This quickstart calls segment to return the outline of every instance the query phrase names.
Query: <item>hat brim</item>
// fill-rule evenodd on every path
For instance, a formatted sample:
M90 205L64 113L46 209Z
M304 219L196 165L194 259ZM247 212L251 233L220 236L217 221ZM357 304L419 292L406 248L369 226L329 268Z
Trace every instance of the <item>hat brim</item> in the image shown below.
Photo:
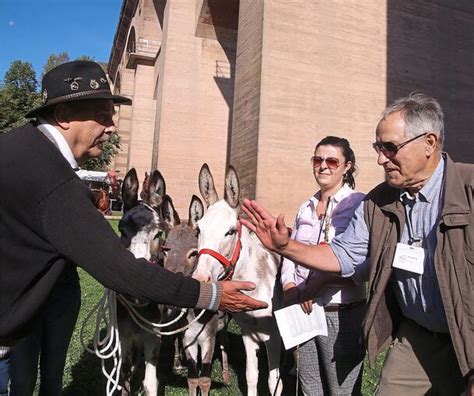
M35 117L44 110L48 108L56 105L62 103L68 103L78 101L91 100L104 99L108 99L112 100L114 104L132 105L132 100L129 98L124 96L118 95L114 95L107 93L98 93L94 94L85 96L81 96L73 98L69 98L58 102L50 103L46 103L32 110L25 114L25 118L31 118Z

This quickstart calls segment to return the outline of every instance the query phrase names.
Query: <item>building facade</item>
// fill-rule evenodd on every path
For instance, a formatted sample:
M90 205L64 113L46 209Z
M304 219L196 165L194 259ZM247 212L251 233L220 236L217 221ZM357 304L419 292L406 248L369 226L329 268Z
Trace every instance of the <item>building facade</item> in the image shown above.
M123 144L122 151L116 158L115 168L123 172L134 166L142 177L145 171L158 168L167 180L167 189L182 217L186 217L191 195L198 194L197 174L203 162L208 162L221 195L226 166L231 163L238 172L245 195L257 199L274 212L284 212L290 224L299 204L315 191L310 160L316 143L326 135L347 137L355 151L359 172L356 178L357 189L367 191L384 179L372 147L375 125L387 103L414 90L420 90L437 97L445 111L446 131L445 147L456 161L474 162L474 156L469 149L474 143L472 131L474 95L472 71L474 2L462 0L453 5L452 1L388 0L375 2L370 0L296 1L272 0L124 0L109 63L109 73L117 92L134 97L133 105L119 109L117 121Z

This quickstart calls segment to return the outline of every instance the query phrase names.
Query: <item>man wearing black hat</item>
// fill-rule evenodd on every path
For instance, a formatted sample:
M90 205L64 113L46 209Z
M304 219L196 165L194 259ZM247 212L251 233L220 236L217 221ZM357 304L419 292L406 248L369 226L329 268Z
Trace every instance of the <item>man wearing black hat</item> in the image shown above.
M116 129L113 120L114 104L131 104L130 99L112 94L104 72L96 62L74 61L57 66L45 75L42 82L43 105L26 115L36 118L36 122L27 124L0 137L0 345L13 346L22 337L30 333L51 301L52 292L58 288L79 294L76 265L81 266L105 286L118 292L159 303L216 310L236 311L263 308L266 304L244 295L240 290L250 290L256 286L248 282L228 282L204 283L169 272L158 266L153 266L143 259L136 259L120 245L119 239L103 217L95 208L88 190L74 172L78 165L101 154L101 145ZM49 395L61 393L60 389L48 389L43 392ZM78 306L69 308L77 312Z

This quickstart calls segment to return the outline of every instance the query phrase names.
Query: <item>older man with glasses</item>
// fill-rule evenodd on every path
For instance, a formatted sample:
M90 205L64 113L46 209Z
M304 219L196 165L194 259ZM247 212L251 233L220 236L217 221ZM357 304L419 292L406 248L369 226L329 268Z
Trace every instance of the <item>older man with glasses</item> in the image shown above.
M384 395L461 394L465 389L467 394L474 395L474 323L472 309L474 302L474 165L454 163L442 149L444 128L442 108L434 98L420 93L414 93L393 103L384 111L376 129L376 141L373 146L378 155L378 164L385 169L386 181L373 189L358 208L346 232L338 236L328 245L309 246L290 239L282 215L276 218L254 201L244 201L244 209L249 217L244 223L255 231L265 246L309 268L336 273L348 278L366 259L370 259L369 299L364 328L369 358L373 362L377 354L391 343L381 375L378 393Z

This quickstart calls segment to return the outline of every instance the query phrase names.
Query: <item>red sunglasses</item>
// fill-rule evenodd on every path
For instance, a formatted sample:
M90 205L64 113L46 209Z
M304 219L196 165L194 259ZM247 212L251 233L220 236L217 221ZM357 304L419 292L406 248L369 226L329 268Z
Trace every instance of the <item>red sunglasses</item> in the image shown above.
M319 156L313 156L311 159L313 167L318 168L325 162L327 166L330 170L335 170L340 166L338 158L332 157L323 158Z

